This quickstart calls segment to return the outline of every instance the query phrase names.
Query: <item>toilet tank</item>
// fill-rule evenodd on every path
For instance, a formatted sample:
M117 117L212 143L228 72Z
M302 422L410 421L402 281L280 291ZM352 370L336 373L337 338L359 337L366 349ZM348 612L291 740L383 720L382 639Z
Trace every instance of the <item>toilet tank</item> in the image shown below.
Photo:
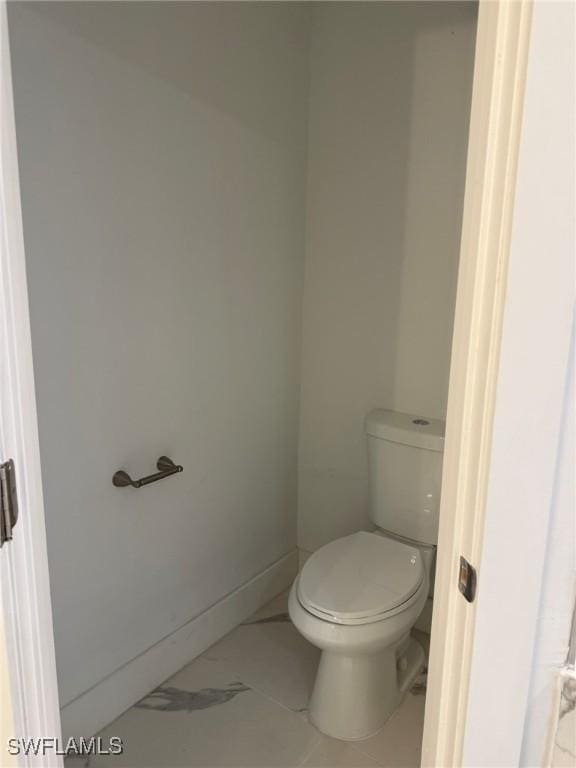
M427 544L436 545L438 537L439 509L445 425L444 421L388 410L378 409L370 412L366 419L366 430L368 441L369 473L370 517L377 527L393 534Z

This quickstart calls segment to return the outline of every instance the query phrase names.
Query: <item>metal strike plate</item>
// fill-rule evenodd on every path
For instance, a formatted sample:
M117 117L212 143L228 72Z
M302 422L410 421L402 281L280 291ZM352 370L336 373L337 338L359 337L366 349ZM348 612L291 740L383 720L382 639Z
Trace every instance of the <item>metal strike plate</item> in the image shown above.
M477 579L476 569L463 557L461 555L460 560L458 583L459 590L467 601L471 603L475 599Z
M11 540L13 536L12 531L18 519L18 503L15 476L15 469L14 462L11 458L7 462L0 464L0 547L7 541Z

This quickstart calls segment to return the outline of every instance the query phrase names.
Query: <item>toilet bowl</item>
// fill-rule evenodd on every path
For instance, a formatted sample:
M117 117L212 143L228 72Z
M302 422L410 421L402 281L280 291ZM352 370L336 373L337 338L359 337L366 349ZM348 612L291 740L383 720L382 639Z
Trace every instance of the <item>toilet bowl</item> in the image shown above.
M289 596L289 614L299 632L322 652L309 706L309 716L313 724L326 735L345 740L356 740L366 738L379 730L397 707L401 698L424 665L424 651L409 633L425 605L428 593L428 574L418 549L376 533L360 532L337 540L323 547L311 556L293 585Z
M398 705L403 695L424 665L424 651L410 634L432 592L435 555L438 533L444 430L443 420L376 408L368 414L365 422L368 448L370 518L376 529L374 533L361 532L335 540L312 554L294 583L289 597L289 615L300 633L322 651L309 708L310 719L321 731L335 738L353 740L365 738L379 730Z

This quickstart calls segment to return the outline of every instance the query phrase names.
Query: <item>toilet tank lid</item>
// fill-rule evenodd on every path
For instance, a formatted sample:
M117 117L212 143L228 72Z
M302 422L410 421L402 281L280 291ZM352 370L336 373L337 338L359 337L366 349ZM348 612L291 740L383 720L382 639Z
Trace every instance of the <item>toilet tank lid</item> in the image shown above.
M373 409L366 418L366 433L374 437L392 442L434 451L443 451L444 445L445 421L438 419L434 419L414 414L403 413L385 409Z

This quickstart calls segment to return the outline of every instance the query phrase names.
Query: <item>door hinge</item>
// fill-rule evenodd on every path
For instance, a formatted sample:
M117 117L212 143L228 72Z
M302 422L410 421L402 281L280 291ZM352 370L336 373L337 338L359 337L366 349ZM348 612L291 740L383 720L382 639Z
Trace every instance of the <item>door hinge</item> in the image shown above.
M460 558L460 563L458 581L458 586L459 590L468 602L473 602L476 593L477 579L476 569L462 556Z
M0 547L7 541L11 540L14 537L12 531L16 524L18 517L18 505L14 462L11 458L7 462L0 464Z

